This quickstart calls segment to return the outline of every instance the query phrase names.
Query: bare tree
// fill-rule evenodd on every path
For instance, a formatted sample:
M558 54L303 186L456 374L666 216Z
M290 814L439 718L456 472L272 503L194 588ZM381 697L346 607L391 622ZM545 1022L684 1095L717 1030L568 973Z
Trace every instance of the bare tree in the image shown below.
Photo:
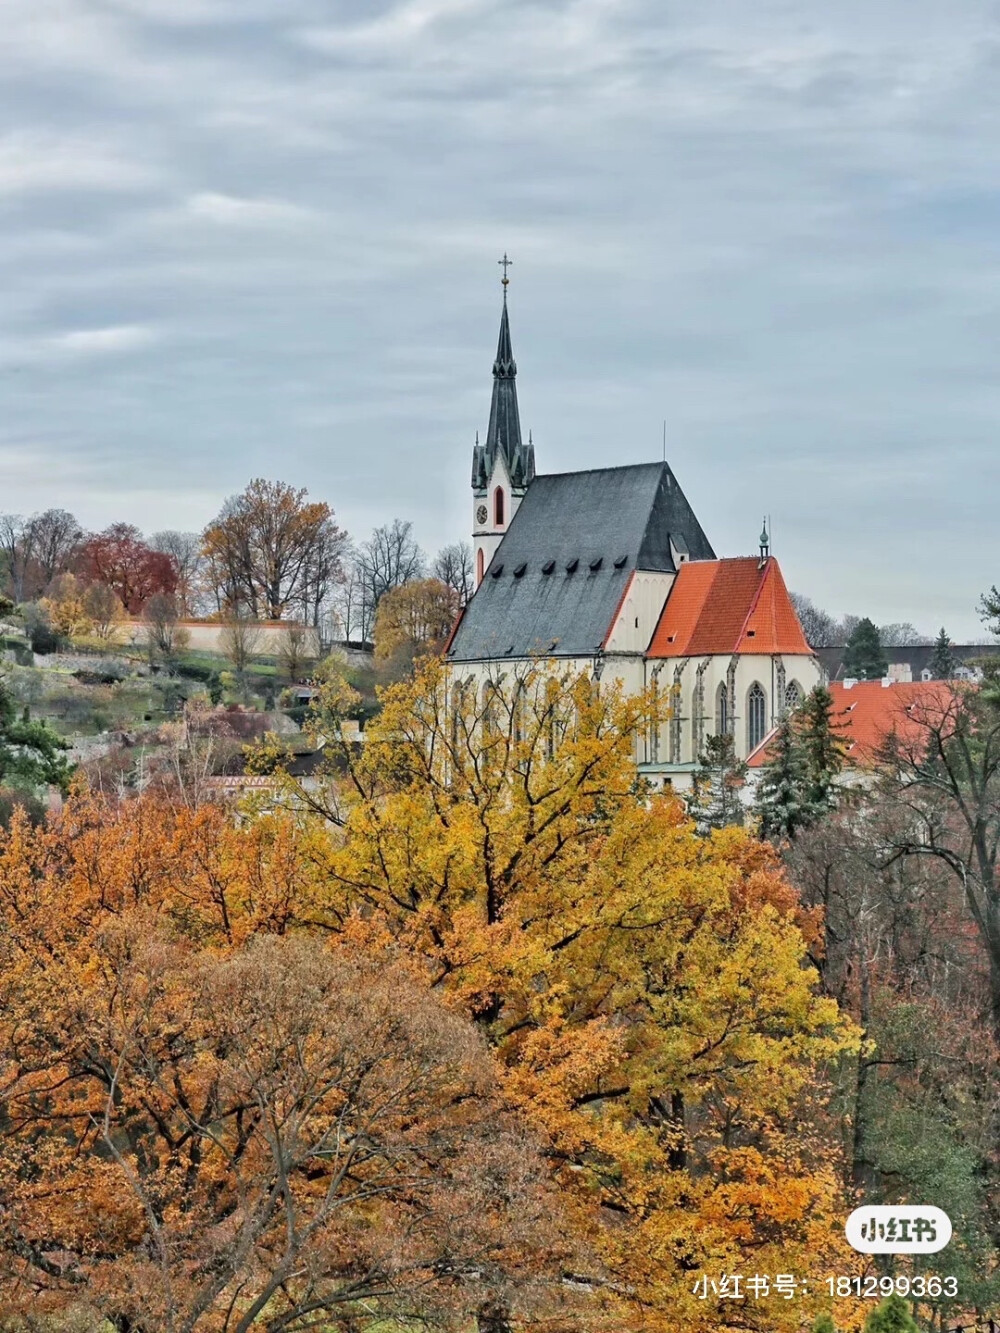
M255 658L259 650L262 638L261 626L256 622L247 618L238 616L229 621L220 634L219 645L223 654L232 664L240 685L241 692L246 696L246 674L248 668Z
M13 600L18 604L25 600L26 579L33 555L30 521L17 514L0 514L0 548Z
M334 596L332 610L339 627L339 636L346 642L367 642L365 630L371 633L374 624L366 621L366 606L365 587L357 551L351 548L345 555L343 578L337 586Z
M165 530L154 533L149 543L152 549L168 556L173 562L177 576L176 595L179 615L183 618L190 618L197 614L200 589L200 578L205 562L201 548L201 536L197 533L172 530Z
M62 509L52 508L32 517L30 521L32 555L38 566L39 590L46 588L53 578L70 568L85 536L82 528L73 514Z
M882 644L887 647L904 647L929 644L934 641L927 636L920 633L911 622L890 622L879 627L879 637Z
M473 558L471 545L467 542L458 542L443 547L434 560L432 571L434 576L458 593L459 603L462 607L467 604L474 590L473 575Z
M829 614L814 604L811 599L801 594L792 592L790 597L809 645L815 647L839 645L844 642L842 626Z
M361 593L359 624L362 638L367 641L372 637L375 616L380 600L385 593L422 576L425 568L425 557L412 535L412 523L396 518L389 524L377 527L359 549L356 560L357 575Z
M301 680L312 660L312 656L309 651L309 631L304 625L290 623L284 632L279 651L279 662L285 675L294 682Z
M177 606L173 598L163 593L155 593L146 603L143 614L151 660L156 653L168 660L179 647L183 646L182 632L178 628Z

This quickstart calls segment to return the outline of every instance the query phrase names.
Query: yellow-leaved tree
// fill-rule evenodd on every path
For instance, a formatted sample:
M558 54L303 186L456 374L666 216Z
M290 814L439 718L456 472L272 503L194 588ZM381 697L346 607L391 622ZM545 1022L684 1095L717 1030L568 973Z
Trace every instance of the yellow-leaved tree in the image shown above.
M337 754L324 789L296 793L333 830L313 912L329 929L365 932L419 962L429 986L479 1023L503 1071L506 1092L544 1136L550 1170L594 1258L590 1270L568 1276L616 1302L609 1326L660 1333L694 1333L731 1327L777 1330L801 1326L801 1301L721 1302L696 1290L700 1277L746 1272L812 1274L846 1261L833 1135L826 1132L824 1067L858 1040L832 1001L819 997L807 953L818 923L801 909L770 850L741 829L699 838L678 801L646 792L637 780L633 739L659 705L544 662L465 682L431 659L408 681L387 689L362 751ZM350 692L334 674L321 686L313 726L328 739L352 702Z

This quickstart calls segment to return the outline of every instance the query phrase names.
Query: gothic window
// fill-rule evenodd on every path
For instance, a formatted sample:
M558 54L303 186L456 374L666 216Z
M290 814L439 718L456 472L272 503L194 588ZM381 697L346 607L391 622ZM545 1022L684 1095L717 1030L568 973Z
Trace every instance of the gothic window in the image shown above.
M482 697L482 738L484 744L490 744L496 739L498 722L498 702L499 687L493 682L488 682L483 686Z
M654 677L652 683L651 699L652 705L652 715L649 728L649 760L653 763L659 762L659 734L660 728L658 679Z
M748 693L747 700L747 735L748 753L752 752L761 743L766 733L766 696L760 684L755 682Z
M729 727L728 693L726 684L722 683L718 686L716 708L716 734L721 735L727 734Z
M525 721L527 701L526 700L524 682L519 682L515 689L512 707L512 719L513 739L516 745L522 743L525 738Z
M477 552L477 585L482 582L484 574L484 552L481 547Z
M505 519L505 506L504 493L502 487L497 487L494 494L494 524L499 527L504 525Z
M784 707L787 712L791 712L799 708L802 702L802 692L800 687L797 682L793 680L786 687L784 698Z

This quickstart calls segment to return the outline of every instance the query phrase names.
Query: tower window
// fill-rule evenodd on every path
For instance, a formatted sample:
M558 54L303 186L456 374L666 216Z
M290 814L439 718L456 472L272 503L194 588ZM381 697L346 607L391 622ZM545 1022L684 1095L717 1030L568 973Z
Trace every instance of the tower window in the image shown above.
M497 486L494 496L494 522L495 526L503 526L505 522L505 502L503 489Z
M477 585L482 582L484 571L484 552L482 548L479 548L477 552Z
M764 738L766 731L766 697L762 688L759 683L755 682L748 693L747 700L747 731L748 753L756 749Z

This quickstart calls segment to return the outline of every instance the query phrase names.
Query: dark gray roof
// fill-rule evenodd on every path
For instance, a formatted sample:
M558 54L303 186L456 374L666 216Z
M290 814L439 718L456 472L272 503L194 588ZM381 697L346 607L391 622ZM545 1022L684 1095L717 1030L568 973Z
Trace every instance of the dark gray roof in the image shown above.
M489 423L485 445L474 446L472 484L474 489L481 490L488 485L497 456L502 455L513 487L520 490L531 482L535 474L533 445L522 443L516 388L516 364L513 356L505 291L496 358L493 367L493 388Z
M688 549L691 559L714 559L714 552L666 462L589 471L537 476L531 483L479 587L466 609L447 654L449 660L462 661L542 654L581 656L597 652L609 631L630 573L636 569L673 572L670 538L678 550Z
M934 644L900 646L886 645L883 650L890 664L909 664L914 680L919 680L921 671L930 666L934 651ZM813 650L830 682L844 679L843 658L845 650L844 646L817 647ZM979 659L1000 654L1000 644L959 645L951 644L950 648L955 661L960 664L967 664Z

